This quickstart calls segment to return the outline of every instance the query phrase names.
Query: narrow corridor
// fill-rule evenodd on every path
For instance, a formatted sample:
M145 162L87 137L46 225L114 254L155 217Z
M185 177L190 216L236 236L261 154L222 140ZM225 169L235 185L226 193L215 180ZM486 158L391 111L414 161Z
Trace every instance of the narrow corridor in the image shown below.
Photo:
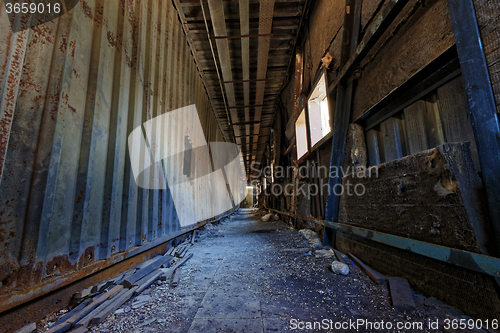
M375 285L357 265L350 265L350 273L346 276L336 275L327 268L334 258L328 248L312 249L299 233L281 221L263 222L255 209L241 209L218 225L205 227L200 238L190 250L193 256L182 268L180 281L178 287L171 287L170 279L164 282L159 281L135 299L131 299L100 325L91 328L95 332L279 332L290 331L309 332L330 331L355 332L355 329L300 329L315 321L335 327L335 323L348 323L363 319L375 325L382 322L401 323L408 325L423 324L423 329L382 330L394 332L452 332L442 329L446 318L464 318L459 311L436 300L413 293L417 309L411 312L398 312L392 307L387 285ZM440 329L428 329L429 320L434 322L439 319ZM360 325L358 332L381 332Z

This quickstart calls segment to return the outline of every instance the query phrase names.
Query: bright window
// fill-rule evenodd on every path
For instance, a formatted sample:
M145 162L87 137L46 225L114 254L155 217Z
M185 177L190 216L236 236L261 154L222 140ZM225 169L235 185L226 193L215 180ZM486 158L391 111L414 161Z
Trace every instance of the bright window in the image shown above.
M311 145L312 147L331 132L330 119L330 114L327 95L326 78L325 72L323 73L310 96L308 102L309 121L311 136Z
M305 155L308 151L307 131L306 126L306 120L305 109L303 109L300 114L295 124L297 150L297 152L298 159L299 159Z

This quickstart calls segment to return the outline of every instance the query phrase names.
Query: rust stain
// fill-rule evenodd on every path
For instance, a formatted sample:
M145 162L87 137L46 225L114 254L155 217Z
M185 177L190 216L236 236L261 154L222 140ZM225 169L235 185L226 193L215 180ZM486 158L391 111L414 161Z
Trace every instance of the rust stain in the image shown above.
M95 260L95 247L91 246L92 247L88 247L84 252L83 257L84 267Z
M102 3L97 3L96 6L94 18L94 21L95 27L99 27L102 25L103 15L103 7Z
M92 9L91 8L87 3L86 1L83 1L82 4L83 11L85 16L90 19L93 19Z
M67 41L66 37L62 37L62 40L60 45L59 48L62 53L65 53L67 49Z
M76 268L76 264L73 264L70 262L68 254L62 254L64 255L59 255L54 257L52 260L48 261L45 267L46 273L48 276L56 273L61 274L65 273L72 270Z
M79 194L76 199L75 203L81 203L82 199L83 201L84 190L80 190L79 193Z
M18 262L12 259L8 259L6 258L2 260L2 264L0 268L0 281L2 282L2 286L7 286L13 281L14 281L17 276L16 272L17 273L20 267Z
M35 265L32 272L32 278L33 284L38 284L40 283L42 279L43 269L43 263L44 262L40 261L35 264Z
M76 42L75 40L71 40L70 44L69 45L71 52L71 57L74 57L75 53L76 46Z
M19 34L13 46L15 50L11 57L11 69L7 77L7 82L4 92L5 100L4 98L5 103L3 107L3 116L0 120L0 173L3 168L11 126L16 98L16 87L18 86L22 70L22 66L24 58L24 47L26 40L27 33Z
M116 37L112 32L108 31L107 32L107 38L109 43L112 47L116 47Z

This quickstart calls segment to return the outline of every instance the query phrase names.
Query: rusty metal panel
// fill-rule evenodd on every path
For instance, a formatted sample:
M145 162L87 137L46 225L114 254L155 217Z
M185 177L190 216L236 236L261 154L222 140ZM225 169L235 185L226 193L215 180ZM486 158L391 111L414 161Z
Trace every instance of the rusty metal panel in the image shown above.
M0 77L2 84L0 99L0 236L0 313L155 246L181 234L192 227L181 229L170 190L145 190L137 186L131 171L127 139L133 129L154 117L192 103L196 104L207 141L224 140L193 57L172 3L158 0L82 0L67 14L41 25L14 33L4 10L0 10ZM160 172L145 175L160 184L166 173L179 171L159 168ZM154 149L164 149L161 143L171 134L163 133L149 136L161 142L151 142ZM210 190L210 183L203 183L194 200L204 200L204 193ZM21 15L16 25L29 24ZM177 147L183 147L185 142L176 142Z

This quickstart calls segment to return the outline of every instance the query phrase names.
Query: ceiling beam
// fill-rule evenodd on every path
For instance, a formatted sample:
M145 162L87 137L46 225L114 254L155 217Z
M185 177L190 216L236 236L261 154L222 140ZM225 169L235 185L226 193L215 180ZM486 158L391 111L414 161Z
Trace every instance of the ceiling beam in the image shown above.
M271 33L274 10L274 0L261 0L259 8L259 34L263 35ZM258 44L257 69L257 79L264 79L267 75L267 69L270 45L270 37L259 37ZM265 91L266 81L256 83L256 93L255 104L258 105L263 104ZM254 125L254 132L257 136L254 139L253 147L256 151L258 143L258 136L260 132L260 124L258 123ZM261 119L262 107L257 107L255 111L255 120L259 122Z
M242 38L241 41L242 69L242 74L243 82L244 99L245 111L245 122L249 122L250 120L249 106L250 102L250 85L249 81L250 79L249 75L250 71L250 62L249 55L250 53L249 48L250 42L249 38ZM250 13L249 4L249 0L240 0L239 4L240 22L240 31L241 35L249 35L250 31L249 21ZM250 124L245 125L245 133L250 135ZM246 150L250 149L250 140L246 140Z
M208 0L209 9L212 20L213 31L215 36L227 36L227 32L225 20L224 8L222 0ZM229 48L229 44L227 39L217 39L216 43L222 75L221 81L233 81ZM233 109L236 105L236 100L234 92L234 86L231 82L224 85L228 106L230 108L231 122L232 123L238 122L237 112ZM234 133L236 136L240 135L240 129L236 126L234 126ZM237 141L237 145L242 143Z

